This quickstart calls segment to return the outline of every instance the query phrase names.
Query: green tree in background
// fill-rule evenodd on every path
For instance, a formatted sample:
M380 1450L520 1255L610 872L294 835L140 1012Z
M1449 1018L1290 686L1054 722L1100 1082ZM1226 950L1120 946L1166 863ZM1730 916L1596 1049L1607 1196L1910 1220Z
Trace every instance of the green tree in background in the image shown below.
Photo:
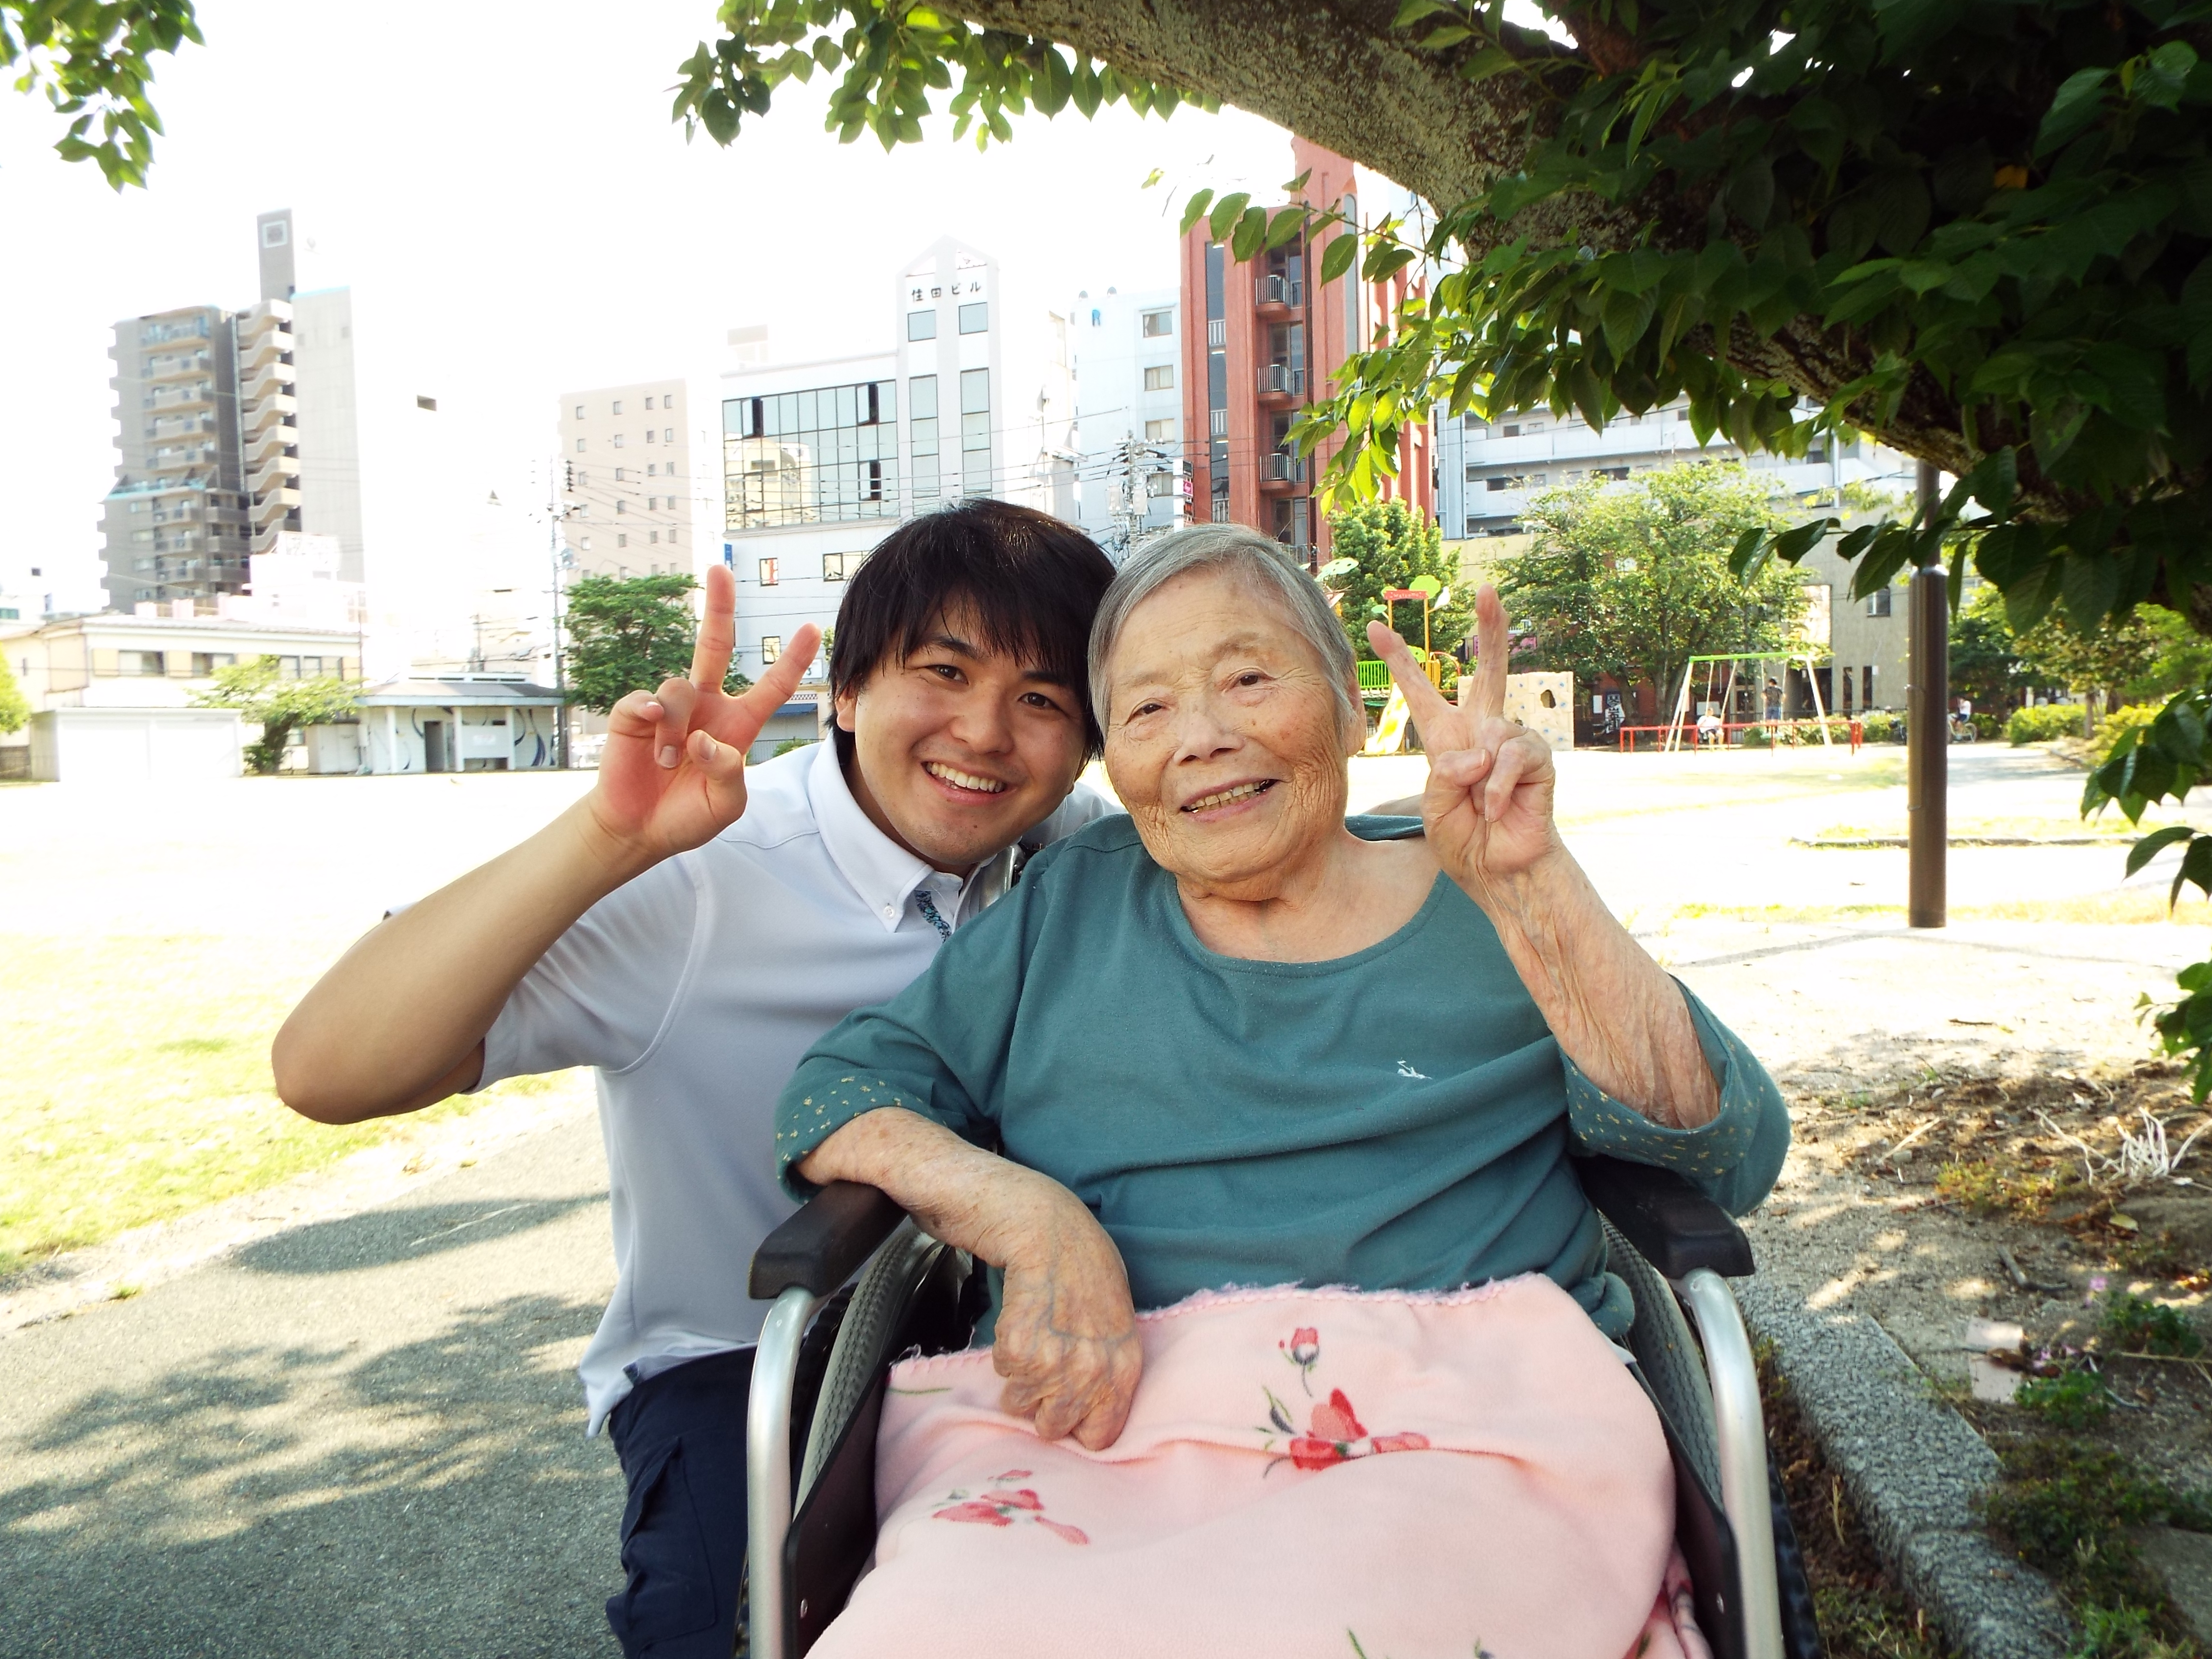
M0 733L13 733L21 729L27 721L31 710L4 657L0 657Z
M356 689L337 677L326 676L288 680L282 678L278 658L267 655L216 670L212 688L195 694L192 701L200 706L234 708L247 720L259 723L262 735L245 748L245 758L252 772L265 775L278 772L292 732L302 727L336 721L358 708Z
M183 42L203 40L190 0L0 0L0 67L16 70L15 90L45 94L57 112L74 118L55 149L66 161L94 160L112 187L143 184L152 153L152 137L163 130L149 97L155 53L173 53Z
M568 589L566 614L571 636L567 662L574 703L604 714L629 691L655 689L665 679L689 676L698 624L688 597L699 585L690 574L620 578L596 575L580 578ZM725 687L733 693L748 689L752 682L732 666Z
M1993 588L1984 587L1964 603L1952 622L1948 637L1948 683L1952 696L1968 699L1978 713L1996 714L2006 708L2023 684L2018 643L2005 617L2002 598Z
M1432 650L1449 653L1466 635L1472 623L1471 592L1462 592L1454 562L1443 548L1440 529L1424 514L1395 500L1352 504L1328 516L1334 557L1351 560L1357 568L1330 585L1343 593L1337 609L1358 659L1374 658L1365 633L1369 620L1380 620L1393 626L1417 648L1422 643L1420 605L1402 600L1393 607L1382 599L1385 590L1412 588L1420 577L1431 577L1449 594L1448 605L1430 607L1428 643Z
M1498 562L1498 586L1516 625L1531 631L1533 666L1571 672L1586 687L1607 673L1625 684L1649 682L1662 712L1672 709L1689 656L1785 648L1805 611L1807 599L1796 574L1770 563L1744 580L1730 570L1730 553L1746 532L1764 532L1779 517L1765 489L1739 465L1692 463L1640 475L1626 488L1596 478L1539 494L1522 515L1534 538L1527 551Z

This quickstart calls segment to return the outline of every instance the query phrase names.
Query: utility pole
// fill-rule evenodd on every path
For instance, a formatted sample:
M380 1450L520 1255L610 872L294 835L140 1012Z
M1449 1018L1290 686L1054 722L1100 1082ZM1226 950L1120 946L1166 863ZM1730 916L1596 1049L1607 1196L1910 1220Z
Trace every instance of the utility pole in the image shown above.
M1910 584L1907 704L1908 764L1909 926L1917 928L1943 927L1947 921L1948 768L1949 724L1947 574L1940 556L1914 572ZM1918 465L1917 496L1923 522L1934 515L1938 503L1938 471L1924 460Z
M1128 435L1122 441L1115 453L1116 483L1110 517L1113 527L1109 536L1109 551L1118 565L1146 538L1148 494L1139 492L1137 480L1174 467L1164 447Z
M562 699L556 711L556 750L557 769L568 769L570 763L569 720L566 696L565 660L562 632L562 523L574 509L560 499L563 488L574 492L574 463L556 460L549 477L549 552L551 587L550 623L556 689Z

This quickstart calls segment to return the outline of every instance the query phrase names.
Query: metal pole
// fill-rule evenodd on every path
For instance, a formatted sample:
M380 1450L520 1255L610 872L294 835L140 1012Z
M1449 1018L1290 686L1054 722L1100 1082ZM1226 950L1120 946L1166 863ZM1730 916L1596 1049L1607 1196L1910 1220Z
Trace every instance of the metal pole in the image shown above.
M1914 573L1910 584L1907 704L1908 757L1909 925L1918 929L1946 926L1947 810L1948 726L1947 572L1939 559ZM1937 498L1937 468L1923 460L1918 467L1918 496L1923 513L1933 514Z
M556 686L562 699L556 709L556 764L558 770L570 769L569 723L566 697L565 666L561 630L561 524L565 514L559 502L558 483L560 462L556 459L554 479L549 491L549 552L550 559L551 635Z

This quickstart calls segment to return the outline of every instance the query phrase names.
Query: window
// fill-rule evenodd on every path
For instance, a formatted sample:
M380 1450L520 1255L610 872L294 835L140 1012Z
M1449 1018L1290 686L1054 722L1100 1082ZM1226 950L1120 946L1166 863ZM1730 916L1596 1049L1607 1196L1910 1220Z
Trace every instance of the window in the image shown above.
M1862 690L1861 708L1865 708L1872 706L1875 694L1874 688L1875 668L1871 664L1862 667Z
M764 665L772 665L780 659L783 642L781 635L767 635L761 638L761 657Z
M866 555L858 553L837 553L823 556L823 580L826 582L843 581L857 568Z
M665 428L663 432L663 441L666 443L672 443L674 439L673 428Z
M433 398L421 395L417 395L415 400L418 410L432 412L435 412L438 407L436 400Z
M1141 334L1146 338L1168 337L1173 335L1174 312L1171 308L1143 313L1141 318Z
M615 503L615 512L619 516L626 514L628 509L626 501L617 499Z
M644 404L645 409L649 411L654 408L654 399L653 396L649 395L645 398Z
M1103 318L1102 312L1099 308L1094 307L1091 313L1091 326L1097 327L1102 325Z
M1146 495L1152 498L1166 497L1175 493L1176 477L1172 472L1156 470L1146 476Z
M908 382L911 411L909 428L912 454L911 472L916 509L925 509L937 501L941 492L937 387L937 376L915 376Z
M1144 370L1144 389L1148 392L1172 390L1176 384L1174 366L1170 363L1148 367Z
M779 558L761 558L758 562L758 580L761 586L766 586L779 585Z
M1870 617L1887 617L1892 615L1892 588L1886 586L1868 596L1865 604L1865 614Z
M590 552L592 546L591 538L587 536L579 538L579 547L580 551Z
M678 530L672 527L667 532L667 540L673 545L678 542L679 535Z
M576 453L586 453L586 440L580 436L575 441Z
M1617 481L1626 480L1629 477L1630 470L1627 465L1595 468L1590 469L1591 476Z
M586 405L579 404L574 406L574 418L580 421L586 418Z
M123 651L118 653L117 672L119 675L161 677L167 672L164 653L155 651Z
M1492 492L1499 492L1509 489L1510 481L1504 476L1494 476L1485 481L1486 489Z
M649 444L653 443L656 439L656 433L654 429L649 428L645 430L644 441Z
M647 470L648 477L653 477L658 475L658 463L649 463Z
M657 530L649 532L648 541L650 544L658 544L660 539L660 532Z
M1172 441L1175 435L1175 421L1171 418L1148 420L1145 426L1145 434L1147 442L1161 442Z
M623 411L623 405L621 400L614 400L611 404L611 413L615 416L620 416Z
M937 314L934 309L910 311L907 318L907 337L911 343L937 338Z
M986 302L974 302L960 305L957 314L958 331L961 335L982 333L988 331L988 306Z
M272 248L285 246L288 240L289 222L282 219L265 222L262 227L262 246Z
M627 534L618 534L617 538L617 545L618 549L627 549Z
M871 381L725 402L723 408L726 527L732 530L897 517L896 383Z
M617 466L614 471L615 482L621 483L627 481L627 469Z
M624 435L621 434L613 434L612 444L615 448L622 448L624 444Z
M963 371L960 377L962 464L962 494L970 496L988 495L991 484L991 429L989 371L979 368Z
M191 677L195 678L211 678L217 667L234 665L236 660L235 654L228 653L193 653L191 656Z
M672 392L662 394L662 406L664 410L673 408L676 399L676 394Z

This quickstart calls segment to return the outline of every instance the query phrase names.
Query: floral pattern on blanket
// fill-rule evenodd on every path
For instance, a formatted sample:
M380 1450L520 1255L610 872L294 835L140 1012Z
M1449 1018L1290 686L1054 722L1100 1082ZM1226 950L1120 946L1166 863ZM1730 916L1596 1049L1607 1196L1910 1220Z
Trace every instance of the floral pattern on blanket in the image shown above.
M1283 1402L1263 1384L1270 1422L1255 1429L1262 1437L1262 1450L1273 1450L1278 1436L1288 1437L1286 1455L1275 1457L1262 1475L1285 1460L1300 1470L1316 1470L1364 1456L1382 1453L1426 1449L1431 1445L1425 1435L1410 1431L1373 1436L1359 1420L1351 1401L1341 1389L1333 1389L1328 1399L1312 1405L1307 1431L1300 1432ZM1320 1335L1315 1328L1301 1327L1278 1346L1284 1358L1297 1368L1304 1391L1312 1395L1311 1376L1320 1358Z
M994 1489L972 1498L963 1490L954 1490L943 1500L950 1506L933 1511L933 1519L1010 1528L1020 1518L1042 1526L1070 1544L1086 1545L1091 1540L1080 1528L1048 1518L1042 1512L1044 1505L1036 1491L1030 1488L1006 1489L1011 1482L1030 1478L1031 1471L1014 1468L994 1477Z

